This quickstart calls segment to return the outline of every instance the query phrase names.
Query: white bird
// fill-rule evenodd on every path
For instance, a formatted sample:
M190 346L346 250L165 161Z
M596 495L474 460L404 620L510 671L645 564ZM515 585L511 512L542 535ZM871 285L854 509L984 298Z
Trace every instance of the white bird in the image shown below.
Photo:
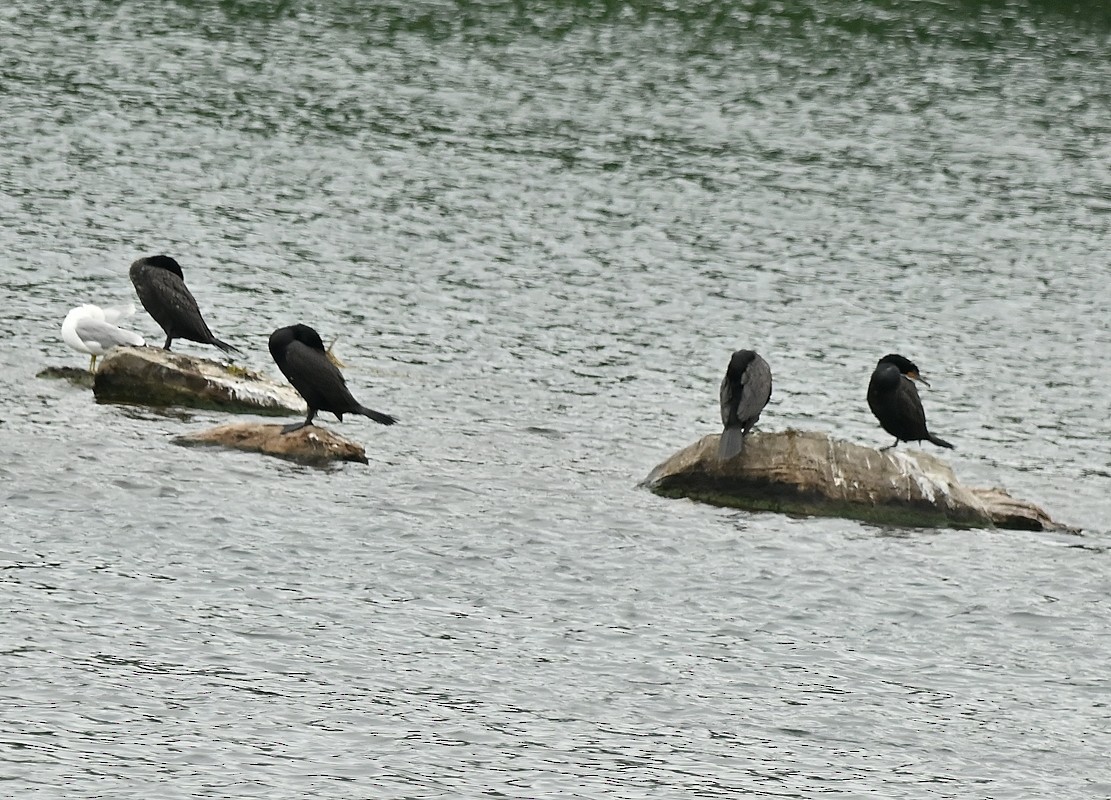
M114 347L121 346L143 346L146 341L138 334L118 327L115 323L135 312L135 306L131 304L103 309L95 305L87 304L76 307L68 312L62 326L63 339L72 349L91 355L90 372L95 372L96 359Z

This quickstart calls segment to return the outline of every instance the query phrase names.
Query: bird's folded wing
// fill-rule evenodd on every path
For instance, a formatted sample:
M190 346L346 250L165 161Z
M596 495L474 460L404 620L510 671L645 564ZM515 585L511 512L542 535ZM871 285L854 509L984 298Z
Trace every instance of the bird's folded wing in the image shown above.
M741 396L737 413L738 418L742 420L752 419L758 416L768 401L771 391L771 377L770 370L758 359L752 362L742 375L742 382Z
M734 400L734 396L733 387L728 375L721 382L720 393L720 404L722 423L724 425L728 425L730 421L730 413Z
M902 376L900 390L897 396L898 412L904 421L914 429L924 431L926 430L926 422L924 409L916 387L911 380Z
M98 320L86 318L78 321L75 330L79 338L86 343L95 343L105 349L118 346L142 346L144 342L143 338L138 334Z
M289 371L287 375L296 375L322 392L338 389L345 391L345 381L341 373L328 359L325 353L310 347L300 342L294 341L285 350L285 360Z

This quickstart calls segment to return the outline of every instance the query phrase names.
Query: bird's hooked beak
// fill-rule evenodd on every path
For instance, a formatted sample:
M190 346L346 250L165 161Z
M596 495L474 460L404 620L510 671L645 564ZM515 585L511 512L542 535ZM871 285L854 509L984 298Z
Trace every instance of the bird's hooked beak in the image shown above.
M913 371L905 373L907 377L914 381L920 382L930 388L929 382L918 372L916 371Z

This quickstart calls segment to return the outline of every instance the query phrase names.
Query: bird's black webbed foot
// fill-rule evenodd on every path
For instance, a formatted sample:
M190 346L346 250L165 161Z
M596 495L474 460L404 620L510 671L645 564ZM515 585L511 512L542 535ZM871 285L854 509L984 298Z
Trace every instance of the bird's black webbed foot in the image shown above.
M284 435L294 432L311 425L311 423L306 421L283 426L281 433Z

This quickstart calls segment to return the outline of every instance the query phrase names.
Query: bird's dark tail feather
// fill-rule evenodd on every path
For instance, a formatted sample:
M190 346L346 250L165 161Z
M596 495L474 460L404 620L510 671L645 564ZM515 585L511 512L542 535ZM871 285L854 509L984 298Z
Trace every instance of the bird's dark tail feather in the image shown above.
M742 452L744 444L744 427L728 427L724 429L719 441L719 459L723 461L733 459Z
M383 425L392 425L396 423L397 419L390 415L379 412L360 406L356 412L373 420Z
M951 449L955 449L954 445L931 434L928 434L928 439L935 445Z
M233 352L242 354L242 351L236 347L213 337L212 341L210 343L216 346L226 352Z

